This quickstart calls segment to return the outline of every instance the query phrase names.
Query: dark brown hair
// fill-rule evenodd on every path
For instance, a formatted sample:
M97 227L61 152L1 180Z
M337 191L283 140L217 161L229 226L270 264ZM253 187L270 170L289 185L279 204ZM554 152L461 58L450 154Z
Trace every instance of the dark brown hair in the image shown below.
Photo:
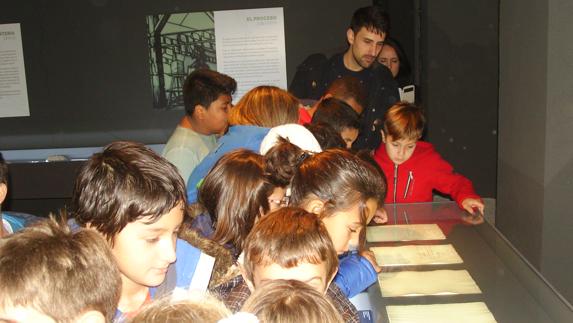
M314 199L320 199L324 204L323 212L319 216L324 217L329 216L339 210L346 210L359 203L363 220L366 221L366 202L372 198L377 200L378 205L382 205L386 188L383 179L376 169L348 151L340 149L331 149L317 154L311 155L301 163L291 183L291 197L290 201L292 205L302 206Z
M327 98L320 101L310 123L316 124L317 123L324 123L333 127L338 133L342 133L342 131L349 128L354 129L360 129L359 114L355 111L345 102L336 98L333 97Z
M325 264L327 275L324 279L329 280L336 272L338 265L338 258L331 239L322 222L316 215L308 212L301 208L283 207L272 212L264 217L256 224L246 240L244 251L244 268L248 279L253 281L253 274L255 266L266 266L272 264L277 264L282 267L287 268L295 267L302 263Z
M329 86L325 92L325 94L329 94L333 97L343 101L349 104L349 100L355 100L360 106L360 111L356 111L355 107L353 107L357 113L361 113L367 106L367 97L366 92L363 86L357 78L352 76L347 75L340 78L335 79Z
M344 321L339 312L327 297L303 282L295 280L273 280L267 282L260 287L256 289L243 306L241 310L247 312L255 314L261 323L290 323L294 322L317 323L342 323Z
M230 243L236 248L237 254L242 250L245 240L261 210L266 213L269 209L268 197L272 192L274 187L265 175L265 162L263 156L246 149L238 149L224 155L214 166L205 178L199 190L198 201L210 215L215 227L215 231L212 239L223 245Z
M127 224L143 218L148 218L149 223L153 223L174 208L179 207L185 208L187 201L185 185L177 170L173 165L150 149L139 143L124 141L118 141L106 146L101 153L94 154L82 167L76 179L72 196L72 211L78 223L83 226L88 225L98 230L113 244L113 239Z
M302 155L302 150L288 140L282 137L279 137L276 144L268 150L269 151L265 154L266 172L269 178L275 186L284 187L288 186L297 170L300 156ZM300 152L301 153L294 153L292 152Z
M201 105L206 109L208 109L212 102L217 100L220 95L228 95L230 96L235 92L237 85L235 80L227 75L208 69L199 69L194 71L187 77L183 86L183 95L186 114L192 117L195 109L196 105Z
M303 126L308 129L319 143L323 151L324 150L335 148L346 148L346 144L344 140L338 132L331 126L327 124L323 123L308 123Z
M374 6L363 7L356 10L353 15L350 24L349 28L352 29L355 34L359 32L361 28L365 28L369 31L379 34L387 33L390 27L389 17L379 6L373 5Z
M73 233L65 223L58 223L52 219L46 219L0 240L0 307L19 306L35 309L59 322L74 322L87 310L94 310L102 313L108 322L113 319L120 295L121 287L120 273L108 245L103 237L93 229L81 229Z
M392 137L393 140L409 139L412 140L419 140L422 136L425 125L425 118L422 109L408 102L403 101L395 104L386 112L384 119L384 134Z

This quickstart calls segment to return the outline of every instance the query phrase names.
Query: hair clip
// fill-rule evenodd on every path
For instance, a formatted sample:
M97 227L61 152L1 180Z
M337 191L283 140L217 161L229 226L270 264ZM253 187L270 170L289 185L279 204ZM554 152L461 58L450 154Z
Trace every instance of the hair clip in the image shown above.
M310 156L310 153L306 151L305 151L297 158L296 163L297 167L301 165L302 162Z

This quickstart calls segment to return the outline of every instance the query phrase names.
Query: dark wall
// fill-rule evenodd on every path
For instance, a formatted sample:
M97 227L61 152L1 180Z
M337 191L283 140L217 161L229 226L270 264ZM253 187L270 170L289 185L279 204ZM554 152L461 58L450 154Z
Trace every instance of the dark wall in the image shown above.
M573 80L573 45L568 41L573 25L570 18L573 13L573 3L566 0L521 1L515 0L503 0L500 9L500 53L499 164L497 222L498 227L527 258L569 302L573 302L573 260L570 256L570 247L573 243L573 215L569 204L573 193L573 143L571 133L573 126Z
M477 193L484 197L496 197L497 136L498 82L498 0L469 0L465 1L445 0L433 1L420 1L421 11L421 26L420 53L422 61L421 79L422 105L425 109L428 117L428 125L427 140L434 144L438 152L453 165L455 170L473 181Z
M274 7L284 7L287 60L287 76L291 78L297 65L310 53L335 51L345 45L345 31L353 11L360 6L368 5L372 1L292 1L264 0L236 1L213 0L209 1L165 0L63 0L59 1L37 0L8 0L1 2L0 23L21 23L31 117L0 118L0 149L21 149L63 147L102 146L114 140L125 139L135 140L150 144L165 142L181 115L182 111L160 111L152 109L152 96L149 75L145 17L149 14Z

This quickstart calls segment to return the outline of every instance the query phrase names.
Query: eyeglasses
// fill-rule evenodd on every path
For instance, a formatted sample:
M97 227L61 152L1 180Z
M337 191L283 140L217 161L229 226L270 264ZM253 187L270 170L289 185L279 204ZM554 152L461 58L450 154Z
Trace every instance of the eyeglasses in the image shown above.
M277 199L273 199L269 198L268 201L270 205L274 205L277 207L281 207L288 206L289 202L289 198L290 197L286 196L279 200Z

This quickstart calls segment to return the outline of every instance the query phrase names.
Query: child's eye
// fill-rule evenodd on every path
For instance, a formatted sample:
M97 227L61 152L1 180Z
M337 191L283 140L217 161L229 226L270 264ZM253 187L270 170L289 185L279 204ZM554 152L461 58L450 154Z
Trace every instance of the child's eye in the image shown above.
M151 244L155 243L159 241L159 238L157 237L153 238L150 238L145 240L146 242Z
M348 229L351 233L355 233L359 230L352 228L348 228Z

